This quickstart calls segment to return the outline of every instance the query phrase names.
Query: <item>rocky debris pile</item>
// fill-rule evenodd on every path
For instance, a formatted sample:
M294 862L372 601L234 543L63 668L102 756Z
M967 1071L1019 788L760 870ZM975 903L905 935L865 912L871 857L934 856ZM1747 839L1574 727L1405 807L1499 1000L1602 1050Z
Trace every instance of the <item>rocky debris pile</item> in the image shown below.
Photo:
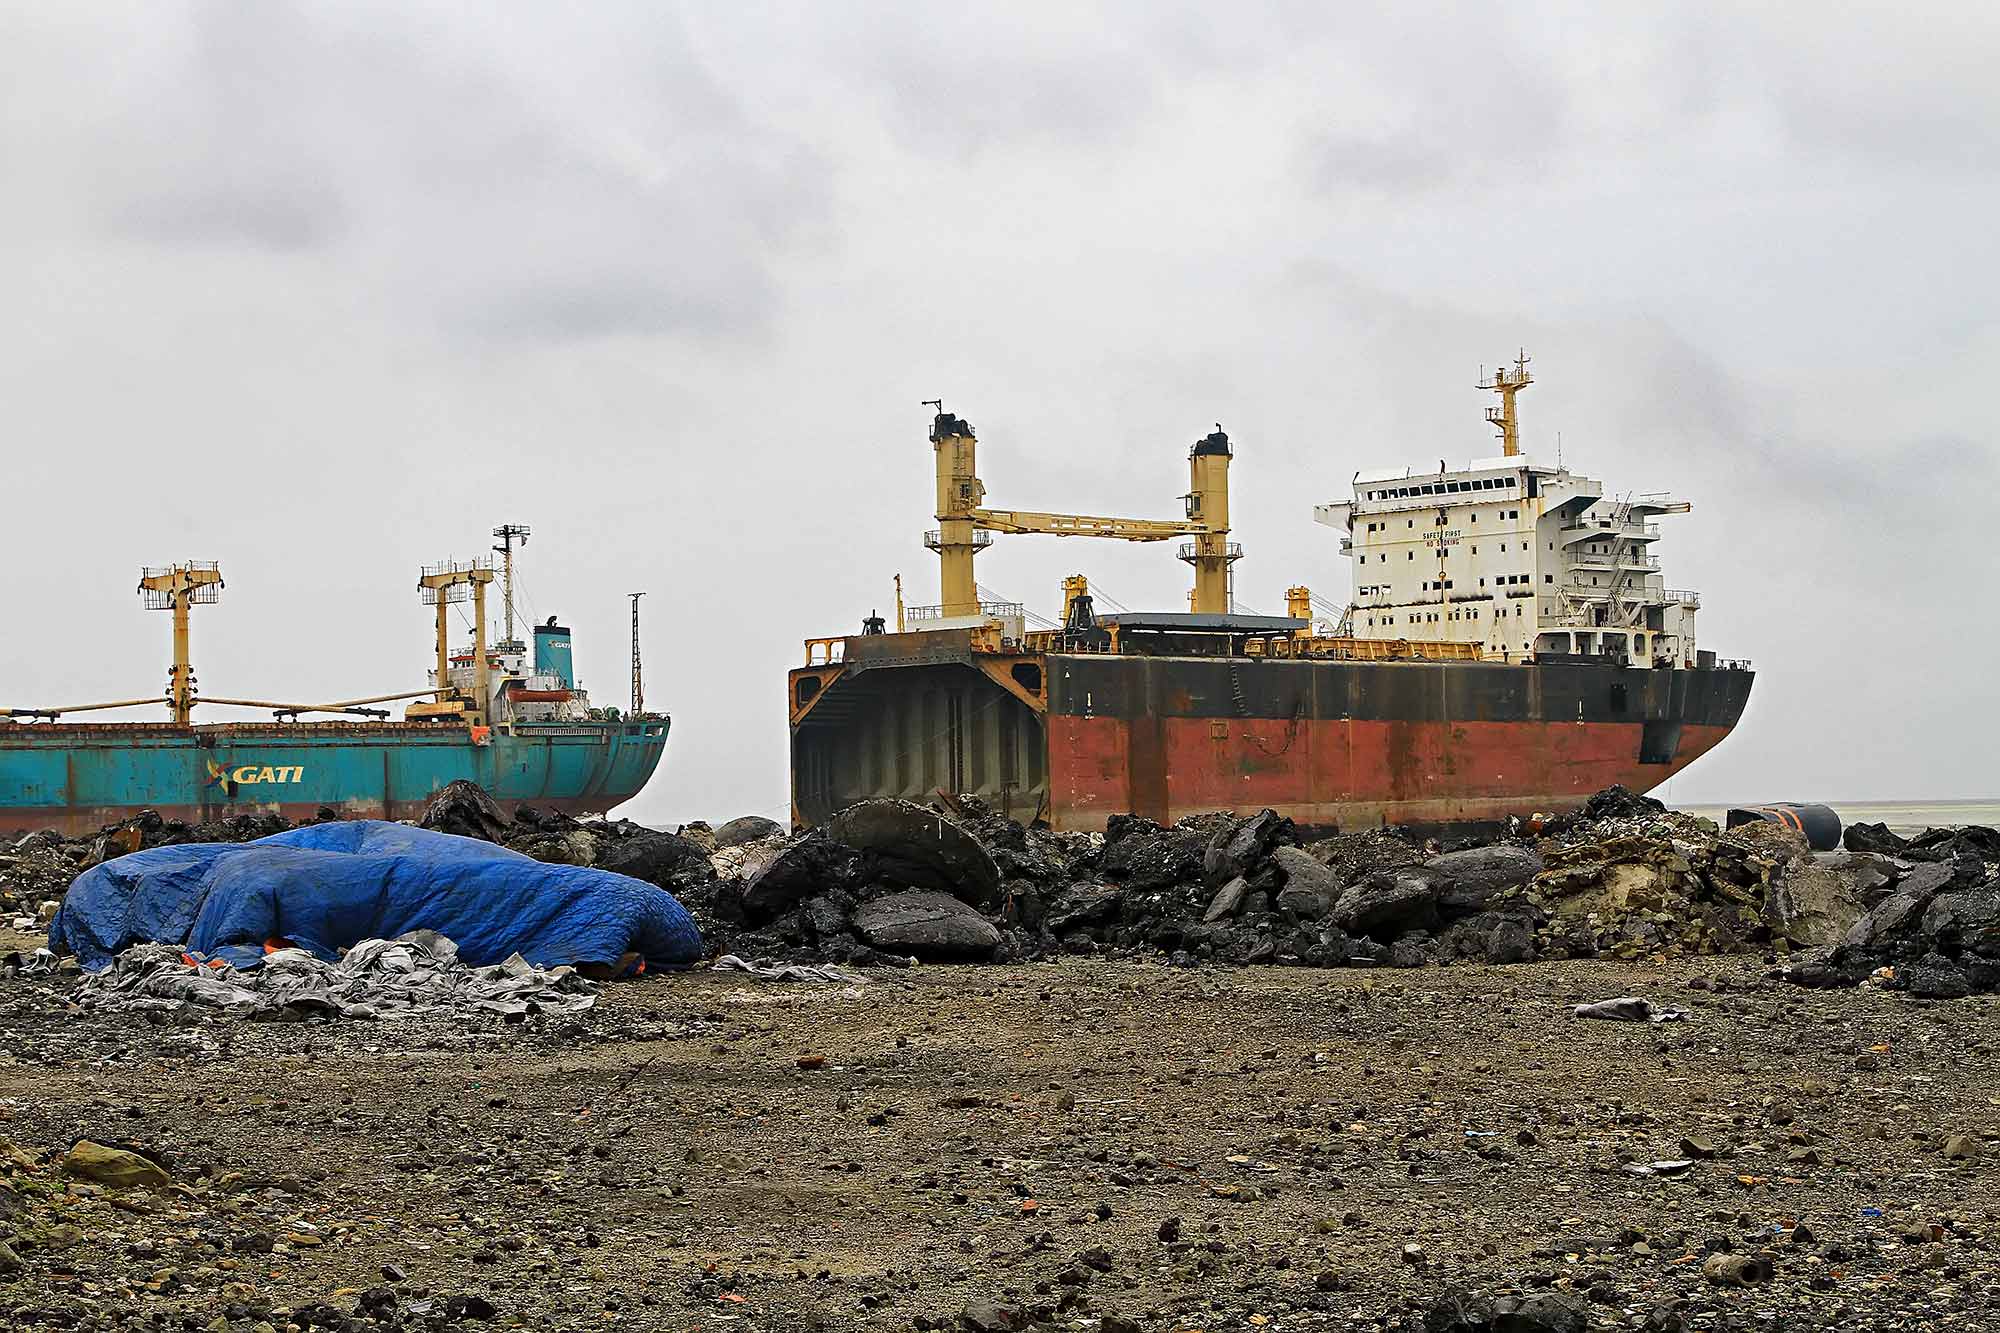
M24 834L10 845L0 849L0 922L19 930L43 929L54 919L63 893L79 871L82 850L51 831Z
M1840 852L1815 853L1779 824L1752 824L1730 831L1615 786L1557 818L1517 823L1500 839L1442 850L1399 829L1371 829L1311 839L1276 812L1202 814L1167 827L1137 816L1113 816L1102 835L1025 827L966 795L935 809L895 800L865 800L798 838L760 815L662 832L627 821L584 820L523 805L510 815L473 783L452 783L427 804L422 826L500 843L543 861L608 869L665 887L687 907L712 949L758 962L888 966L917 961L1013 961L1069 954L1127 954L1196 962L1371 966L1751 953L1793 957L1792 979L1818 985L1849 984L1890 968L1886 983L1937 995L1996 989L1999 835L1987 828L1933 830L1908 840L1879 825L1853 825ZM274 820L192 828L145 816L80 843L31 834L11 855L39 866L24 895L45 902L93 857L207 835L234 841L275 831Z
M1951 999L1974 993L2000 993L2000 831L1976 826L1928 832L1906 842L1880 826L1861 825L1849 830L1847 855L1874 873L1865 911L1836 941L1795 958L1785 973L1789 980L1812 986L1847 986L1873 979L1923 998Z
M1718 954L1815 946L1840 936L1864 908L1864 898L1881 876L1846 853L1813 854L1792 831L1773 824L1751 824L1722 834L1709 820L1662 811L1608 819L1593 827L1574 825L1540 843L1548 866L1523 896L1546 920L1539 929L1546 948L1568 956L1640 957L1669 952Z
M371 939L356 944L337 962L328 963L299 948L281 949L267 954L259 967L243 970L216 962L197 962L169 944L142 944L126 950L106 969L86 975L73 996L80 1007L94 1010L171 1013L193 1006L246 1018L454 1019L487 1014L515 1023L533 1014L574 1014L593 1006L598 988L572 968L537 969L516 955L491 966L470 967L459 960L454 942L432 931L413 931L394 940Z
M1136 816L1114 816L1101 836L1026 828L965 795L939 810L890 799L860 802L798 839L743 820L723 825L710 855L691 837L568 820L563 831L523 811L503 840L537 856L570 857L584 844L597 859L667 885L688 905L712 944L747 958L858 965L1029 959L1065 953L1164 956L1174 961L1408 967L1465 960L1502 963L1577 957L1654 958L1677 954L1787 953L1837 942L1900 882L1911 864L1870 852L1811 853L1792 831L1764 823L1730 831L1613 787L1574 813L1496 841L1441 851L1396 828L1309 839L1278 813L1199 815L1167 827ZM1948 855L1949 839L1925 838L1934 856Z

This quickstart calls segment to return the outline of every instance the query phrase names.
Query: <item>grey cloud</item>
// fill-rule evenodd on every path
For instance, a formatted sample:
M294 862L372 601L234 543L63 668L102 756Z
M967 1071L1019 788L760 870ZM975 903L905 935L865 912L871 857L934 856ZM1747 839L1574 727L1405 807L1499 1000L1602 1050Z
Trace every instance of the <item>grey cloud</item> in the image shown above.
M461 328L496 339L545 338L555 341L587 340L601 337L728 334L768 317L773 307L772 291L759 275L746 275L706 292L695 282L677 281L634 270L592 276L571 271L543 283L523 279L500 285L488 296L468 295L455 317Z
M107 222L123 235L164 246L310 251L337 247L372 278L384 308L412 309L444 330L516 340L745 332L768 328L779 299L773 264L789 240L825 213L825 167L812 147L745 114L740 92L709 72L677 23L649 20L628 35L635 74L602 87L541 79L529 65L540 55L530 33L512 36L523 51L396 9L373 10L374 31L355 17L275 3L251 7L198 5L164 26L162 49L178 52L140 89L94 154L108 164L97 181ZM522 11L517 23L550 22L554 16Z
M324 246L341 231L341 209L338 195L319 181L284 182L266 178L231 182L219 174L202 190L175 189L134 197L114 210L115 225L137 237L177 245L247 246L277 251L307 250Z
M1462 168L1462 158L1422 139L1374 139L1328 134L1306 149L1307 171L1320 189L1329 192L1358 188L1398 193L1442 186L1457 178Z
M2000 163L2000 88L1994 80L1994 51L2000 47L2000 13L1985 5L1935 8L1927 13L1880 4L1858 8L1847 23L1798 25L1795 11L1776 8L1744 44L1793 144L1820 156L1905 169L1927 166L1965 172L1992 172Z
M1024 142L1059 151L1119 139L1147 120L1165 93L1156 30L1171 21L1165 13L1138 13L1112 6L1079 5L1064 11L1057 29L1023 21L1023 13L1010 7L982 11L975 7L878 5L824 11L827 20L815 32L844 56L857 93L882 104L887 130L918 151L963 159Z
M337 132L341 109L328 83L309 72L326 60L319 37L304 14L281 3L244 8L196 7L181 25L167 21L150 37L181 52L177 65L112 91L124 113L103 147L96 183L113 226L134 236L175 245L241 245L282 251L314 248L331 242L343 231L348 207L329 140ZM152 17L157 24L173 11L164 9Z

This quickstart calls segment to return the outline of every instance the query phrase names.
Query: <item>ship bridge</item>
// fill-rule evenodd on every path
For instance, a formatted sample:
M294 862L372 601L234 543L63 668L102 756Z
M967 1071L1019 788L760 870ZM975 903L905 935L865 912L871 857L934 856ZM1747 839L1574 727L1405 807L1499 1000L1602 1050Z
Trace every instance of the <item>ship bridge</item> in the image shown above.
M1598 655L1649 665L1693 666L1697 659L1694 623L1697 595L1666 588L1656 545L1662 538L1661 516L1690 512L1689 502L1659 491L1608 497L1603 482L1521 453L1514 395L1533 382L1523 358L1480 384L1503 397L1487 419L1500 430L1504 453L1455 466L1359 471L1351 478L1352 498L1318 505L1315 519L1342 532L1341 551L1354 561L1353 627L1358 635L1473 644L1504 661L1541 656Z

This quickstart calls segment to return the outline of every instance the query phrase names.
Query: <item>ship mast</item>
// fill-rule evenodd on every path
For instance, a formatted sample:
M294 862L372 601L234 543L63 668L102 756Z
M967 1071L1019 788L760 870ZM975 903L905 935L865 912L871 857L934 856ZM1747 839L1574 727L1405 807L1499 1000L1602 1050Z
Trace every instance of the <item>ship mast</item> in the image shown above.
M1517 355L1512 373L1504 366L1499 366L1490 378L1483 376L1476 387L1497 393L1501 399L1501 406L1487 409L1486 418L1498 429L1505 457L1514 457L1520 454L1516 396L1520 390L1532 384L1533 380L1527 369L1529 360L1523 348Z
M190 562L162 567L144 567L138 589L143 594L145 608L171 610L173 618L173 658L166 695L175 726L190 726L195 699L195 681L190 664L190 608L197 604L214 604L224 584L217 562Z
M491 532L493 536L500 539L500 544L493 547L494 551L502 556L503 568L503 610L505 631L501 649L518 651L521 646L515 637L515 616L516 612L513 551L516 544L525 547L531 531L526 525L504 524Z
M640 599L647 593L640 591L628 593L631 603L631 638L630 661L631 673L630 696L630 712L635 719L643 714L643 689L640 630Z

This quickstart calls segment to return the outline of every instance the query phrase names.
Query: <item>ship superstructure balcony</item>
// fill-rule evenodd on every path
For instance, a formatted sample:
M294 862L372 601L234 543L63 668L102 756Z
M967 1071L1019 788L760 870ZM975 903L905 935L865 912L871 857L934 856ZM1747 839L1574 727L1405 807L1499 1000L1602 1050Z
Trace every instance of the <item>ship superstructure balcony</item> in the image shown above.
M1662 531L1658 524L1627 520L1587 517L1581 520L1564 525L1559 531L1562 543L1566 546L1594 540L1612 539L1639 542L1652 542L1660 539Z
M1681 513L1691 512L1691 503L1665 492L1649 492L1639 494L1628 502L1630 510L1635 513L1648 514Z
M1572 568L1590 571L1608 571L1619 570L1657 572L1661 567L1659 557L1642 554L1634 550L1628 549L1616 552L1581 552L1570 555L1568 563Z
M1662 604L1662 596L1642 585L1594 585L1573 581L1562 588L1563 594L1573 600L1635 602L1649 604Z

